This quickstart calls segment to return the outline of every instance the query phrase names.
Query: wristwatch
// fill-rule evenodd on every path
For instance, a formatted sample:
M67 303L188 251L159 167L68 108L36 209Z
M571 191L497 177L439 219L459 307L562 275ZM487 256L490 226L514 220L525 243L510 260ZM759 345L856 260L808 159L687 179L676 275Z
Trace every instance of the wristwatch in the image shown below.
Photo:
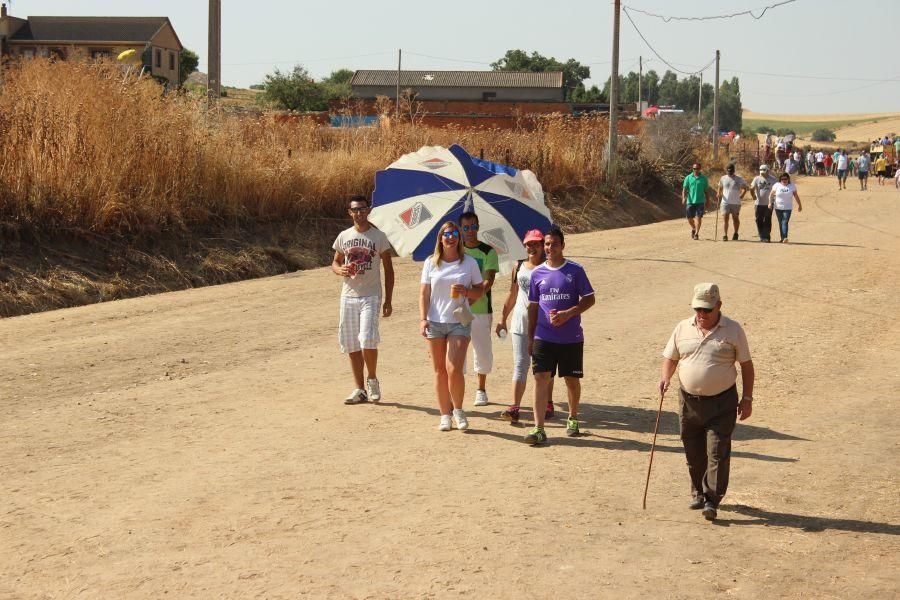
M752 402L753 401L753 397L751 396L746 396L746 395L741 398L741 401L748 401Z

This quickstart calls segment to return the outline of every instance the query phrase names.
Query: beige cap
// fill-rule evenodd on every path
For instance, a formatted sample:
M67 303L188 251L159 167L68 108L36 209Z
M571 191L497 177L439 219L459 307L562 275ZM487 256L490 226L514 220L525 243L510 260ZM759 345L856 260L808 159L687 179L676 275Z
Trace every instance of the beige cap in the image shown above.
M693 298L691 304L692 308L706 308L711 309L715 308L720 299L719 287L714 283L699 283L694 288Z

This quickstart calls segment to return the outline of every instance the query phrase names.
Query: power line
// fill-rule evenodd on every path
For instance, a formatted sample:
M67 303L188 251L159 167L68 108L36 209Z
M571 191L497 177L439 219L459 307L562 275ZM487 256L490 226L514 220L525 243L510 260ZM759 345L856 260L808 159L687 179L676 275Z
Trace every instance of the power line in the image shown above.
M627 9L652 17L661 19L667 23L673 21L701 21L725 19L748 15L757 20L761 19L769 10L798 1L796 0L785 0L775 4L728 14L707 16L695 17L668 16L654 13L632 7L623 6L623 10ZM754 14L754 11L761 11L759 15Z
M703 67L697 71L691 72L682 70L676 67L661 56L641 32L630 15L628 8L623 6L622 10L637 33L648 47L656 56L661 61L672 69L685 75L696 75L708 69L715 61L715 59L712 60Z
M821 76L773 73L764 72L746 71L734 69L721 69L725 71L742 74L797 79L825 80L840 81L845 81L872 82L876 83L885 81L885 78L857 78L847 77Z

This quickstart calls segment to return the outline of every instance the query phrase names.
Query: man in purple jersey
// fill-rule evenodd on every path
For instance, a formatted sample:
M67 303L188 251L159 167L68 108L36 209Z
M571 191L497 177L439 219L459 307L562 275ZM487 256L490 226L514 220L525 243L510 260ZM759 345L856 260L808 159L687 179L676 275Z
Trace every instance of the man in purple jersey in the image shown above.
M547 439L544 429L545 411L550 394L552 377L557 374L565 379L568 395L569 413L566 429L567 436L579 435L577 414L581 391L580 379L583 375L583 334L580 315L595 304L594 291L581 265L564 258L563 251L565 246L563 232L554 225L544 236L546 262L532 271L529 295L529 353L532 357L532 369L535 380L535 397L534 406L535 426L525 437L525 442L534 445L546 443Z

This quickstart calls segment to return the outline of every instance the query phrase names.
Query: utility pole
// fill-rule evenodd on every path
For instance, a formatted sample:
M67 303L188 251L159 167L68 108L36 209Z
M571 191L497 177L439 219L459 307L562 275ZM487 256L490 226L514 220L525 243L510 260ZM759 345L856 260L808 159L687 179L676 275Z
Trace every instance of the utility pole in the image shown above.
M402 55L402 49L398 49L398 66L397 70L396 93L396 119L399 124L400 117L400 79L401 75Z
M643 74L642 67L642 58L643 57L639 56L639 70L638 93L638 108L639 116L642 112L642 72Z
M621 6L621 0L614 0L613 40L612 45L612 68L610 83L609 110L609 132L607 166L607 181L610 186L615 186L616 177L617 122L619 49L620 14Z
M718 162L719 133L718 114L719 79L720 52L716 49L715 72L714 105L713 110L713 160Z
M703 81L703 72L701 71L699 75L700 79L699 87L698 100L698 127L702 126L701 125L702 99Z
M209 0L208 47L208 101L210 106L216 104L221 96L221 0Z

